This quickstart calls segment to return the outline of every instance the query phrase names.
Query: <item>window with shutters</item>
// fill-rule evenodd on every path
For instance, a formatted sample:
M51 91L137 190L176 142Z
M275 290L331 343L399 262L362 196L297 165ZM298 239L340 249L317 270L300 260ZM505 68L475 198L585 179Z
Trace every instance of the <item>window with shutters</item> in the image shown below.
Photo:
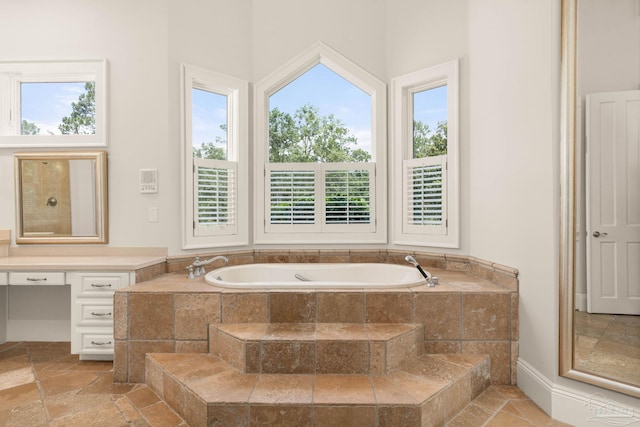
M424 246L459 247L459 181L458 158L459 145L458 134L458 64L456 60L438 66L400 77L393 80L393 133L395 142L394 182L401 190L395 195L393 223L394 243Z
M248 85L244 81L183 64L182 71L183 82L182 95L183 101L184 177L185 185L183 211L185 222L183 249L221 246L244 245L248 243L248 234L247 135L247 121Z
M264 171L255 175L255 243L386 243L386 237L386 177L386 85L324 44L318 44L256 85L255 99L256 103L255 155L256 163Z

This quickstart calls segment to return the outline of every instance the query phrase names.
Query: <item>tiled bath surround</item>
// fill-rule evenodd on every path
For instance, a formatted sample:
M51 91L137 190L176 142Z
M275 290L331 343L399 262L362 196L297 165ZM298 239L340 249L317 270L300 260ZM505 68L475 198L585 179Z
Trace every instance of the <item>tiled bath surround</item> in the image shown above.
M424 353L488 354L491 358L491 380L493 384L515 384L518 352L518 270L470 257L424 253L411 253L421 265L440 278L440 286L433 288L420 287L388 290L316 290L284 291L244 290L215 288L203 282L203 278L187 280L185 268L194 258L172 257L167 262L168 275L118 291L115 296L115 338L114 381L119 382L145 382L145 353L207 353L209 349L209 324L270 323L408 323L424 325ZM254 263L295 262L374 262L404 264L407 252L379 250L313 250L283 251L260 250L225 253L232 265ZM210 254L200 254L201 258L207 258ZM211 269L220 267L212 264Z

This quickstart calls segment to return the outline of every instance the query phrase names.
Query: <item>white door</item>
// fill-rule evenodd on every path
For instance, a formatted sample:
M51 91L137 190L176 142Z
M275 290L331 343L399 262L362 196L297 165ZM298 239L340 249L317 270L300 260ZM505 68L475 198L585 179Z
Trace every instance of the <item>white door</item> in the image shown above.
M587 195L587 284L588 312L595 313L640 314L640 90L591 94L586 97Z

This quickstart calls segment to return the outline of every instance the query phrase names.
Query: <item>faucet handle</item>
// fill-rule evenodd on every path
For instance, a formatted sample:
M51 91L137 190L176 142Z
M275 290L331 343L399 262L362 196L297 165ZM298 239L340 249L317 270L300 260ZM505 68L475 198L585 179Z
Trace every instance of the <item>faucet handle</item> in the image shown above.
M193 279L194 277L193 265L189 265L191 266L186 267L188 271L188 279Z

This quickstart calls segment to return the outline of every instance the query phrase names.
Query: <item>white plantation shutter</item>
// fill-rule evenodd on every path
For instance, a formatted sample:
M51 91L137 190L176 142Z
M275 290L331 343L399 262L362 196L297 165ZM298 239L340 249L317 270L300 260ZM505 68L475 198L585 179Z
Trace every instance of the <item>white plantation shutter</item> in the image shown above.
M375 229L374 213L374 181L375 163L268 163L265 170L267 197L265 201L266 217L265 231L270 232L311 232L334 231L361 229L371 230Z
M215 235L228 235L237 234L237 162L218 160L194 158L194 235L198 236Z
M269 188L269 196L267 200L267 230L277 226L290 226L288 227L279 227L283 232L287 229L296 230L303 228L308 231L315 229L316 225L316 170L307 168L303 165L289 164L276 164L267 166L267 184Z
M406 197L403 208L404 228L404 233L442 234L446 234L447 228L447 181L446 177L447 155L404 160L403 164L403 193Z
M326 163L324 167L324 225L328 231L337 231L341 228L353 230L370 231L375 230L375 222L373 218L373 212L375 212L374 198L375 190L374 184L375 180L375 163Z

